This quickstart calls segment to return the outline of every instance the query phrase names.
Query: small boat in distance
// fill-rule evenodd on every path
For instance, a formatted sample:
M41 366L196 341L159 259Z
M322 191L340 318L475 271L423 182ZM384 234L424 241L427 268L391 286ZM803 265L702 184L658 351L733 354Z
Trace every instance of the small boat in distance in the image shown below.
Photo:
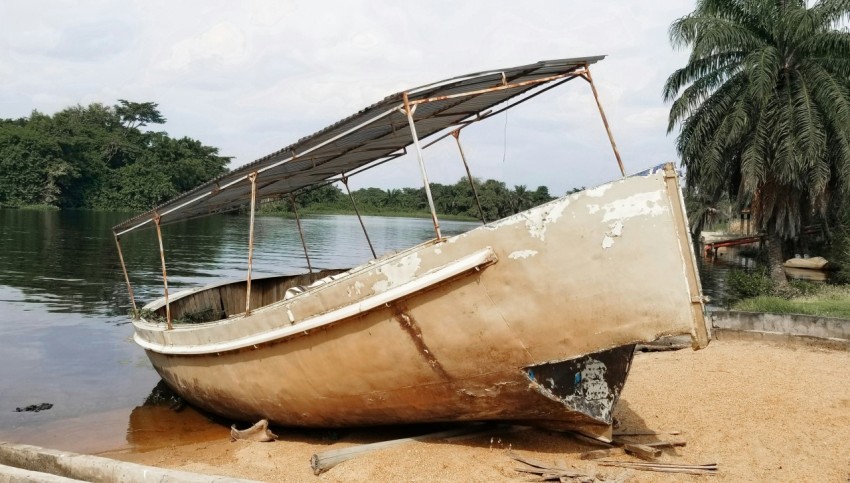
M352 269L323 270L292 276L251 278L251 240L246 280L220 283L169 295L163 254L164 297L146 305L133 322L136 340L166 383L191 404L224 417L252 422L264 418L281 425L324 427L426 422L505 420L579 432L610 440L613 411L628 374L635 345L669 335L690 334L695 348L704 347L710 338L677 174L671 164L625 178L604 185L572 194L455 236L443 238L431 199L420 138L453 136L460 146L461 130L575 78L592 82L589 66L603 57L548 61L462 76L399 93L294 144L120 224L114 229L120 255L120 237L140 228L154 226L161 240L161 225L251 204L249 240L253 239L254 206L257 200L277 199L332 182L346 183L350 175L399 157L412 145L417 153L434 224L436 238L400 252L384 255Z

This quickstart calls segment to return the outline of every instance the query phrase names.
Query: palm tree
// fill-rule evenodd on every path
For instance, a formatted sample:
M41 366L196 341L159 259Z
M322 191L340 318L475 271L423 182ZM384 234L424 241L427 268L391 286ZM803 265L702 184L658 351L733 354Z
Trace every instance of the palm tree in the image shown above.
M514 185L514 191L510 195L514 213L518 213L527 209L533 205L533 201L532 192L529 192L526 185Z
M670 25L670 38L675 48L692 48L688 63L669 77L664 88L665 101L674 101L670 110L668 133L681 124L676 146L687 172L687 187L706 193L727 193L741 204L750 207L756 224L767 233L771 276L783 284L781 239L794 238L808 218L826 218L827 212L840 204L850 185L850 32L836 28L850 18L850 0L819 0L810 7L802 0L698 0L696 10Z

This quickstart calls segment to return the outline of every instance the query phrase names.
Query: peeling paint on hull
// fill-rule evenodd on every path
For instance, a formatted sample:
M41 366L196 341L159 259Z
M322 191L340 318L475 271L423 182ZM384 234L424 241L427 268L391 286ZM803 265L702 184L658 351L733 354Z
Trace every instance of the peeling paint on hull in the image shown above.
M166 330L163 324L135 321L135 336L164 380L190 403L228 418L242 420L268 419L282 425L321 427L444 421L511 420L604 435L627 373L633 344L666 335L691 334L696 347L707 344L707 334L684 216L676 178L662 172L615 182L587 192L574 194L446 240L429 242L377 260L285 300L257 304L251 315ZM181 304L200 306L206 293L202 290L172 299L172 310L181 310ZM608 236L614 244L606 248L599 242ZM160 301L146 307L162 311Z

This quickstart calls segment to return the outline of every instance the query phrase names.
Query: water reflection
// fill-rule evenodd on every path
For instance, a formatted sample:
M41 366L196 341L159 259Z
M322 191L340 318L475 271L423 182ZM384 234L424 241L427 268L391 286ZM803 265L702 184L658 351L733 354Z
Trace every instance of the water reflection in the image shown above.
M0 428L0 439L51 445L71 450L103 450L103 444L124 438L128 417L159 379L141 349L132 342L132 327L126 322L130 304L110 229L128 214L79 211L41 211L0 209ZM214 216L163 227L169 282L173 288L202 285L221 278L234 279L244 278L247 261L247 217ZM372 258L356 216L319 216L302 220L313 266L320 268L351 267ZM295 220L273 217L257 217L254 271L257 275L294 274L307 270ZM162 295L159 253L154 229L123 236L122 247L137 299L143 303ZM378 255L406 248L433 237L433 228L429 219L363 217ZM450 235L473 229L478 223L442 221L443 233ZM52 409L38 413L14 412L14 408L44 402L55 404ZM135 418L147 419L146 412L155 413L161 409L141 409Z
M131 411L126 431L126 442L133 451L147 451L159 448L198 442L225 439L229 433L226 426L216 423L207 416L195 410L190 406L183 405L173 392L161 380L154 388L142 404Z
M709 297L708 308L727 308L728 302L726 282L729 272L736 270L742 270L748 272L755 270L757 262L753 252L754 246L745 245L738 247L725 247L718 249L717 255L713 256L697 247L697 263L702 283L703 293Z

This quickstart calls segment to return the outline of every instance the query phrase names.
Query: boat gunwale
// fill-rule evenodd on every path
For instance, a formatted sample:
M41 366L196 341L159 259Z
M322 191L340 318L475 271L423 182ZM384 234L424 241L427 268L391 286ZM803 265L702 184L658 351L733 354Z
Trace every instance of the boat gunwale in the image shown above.
M208 323L177 326L169 330L165 324L150 322L143 318L133 321L135 342L144 349L167 355L205 355L232 351L283 339L341 321L370 311L389 303L434 286L471 271L497 262L498 258L493 249L488 246L424 273L405 283L365 298L361 300L302 320L287 326L283 326L224 342L200 345L180 345L157 343L145 340L140 335L139 330L150 332L190 331L230 324L255 316L261 310L253 311L250 315L225 319ZM293 300L289 299L262 307L266 312ZM342 281L347 277L333 281Z

